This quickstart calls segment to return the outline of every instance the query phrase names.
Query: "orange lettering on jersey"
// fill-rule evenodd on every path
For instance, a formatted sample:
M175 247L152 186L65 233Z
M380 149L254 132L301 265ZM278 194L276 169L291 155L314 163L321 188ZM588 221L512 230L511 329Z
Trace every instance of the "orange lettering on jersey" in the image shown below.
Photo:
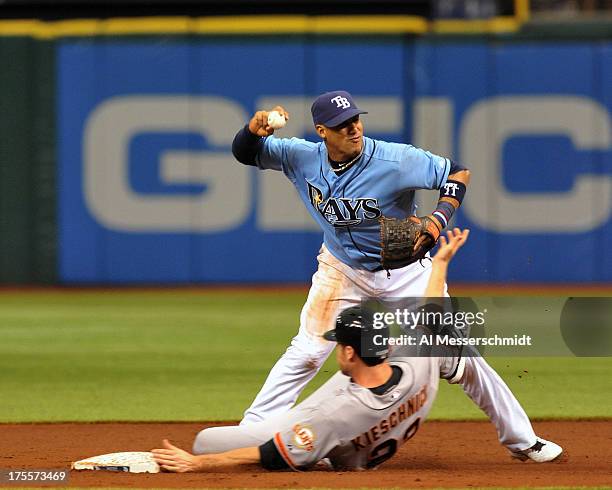
M425 384L412 398L406 400L393 411L386 419L382 419L379 423L357 437L351 440L355 451L363 449L377 441L385 434L402 422L408 419L422 408L425 404L427 400L427 387ZM407 434L410 438L416 432L417 424L414 430Z
M421 389L420 404L421 407L426 403L427 399L427 386L424 386L422 390Z
M408 412L408 416L410 416L414 414L418 409L418 407L416 407L416 396L407 401Z
M399 421L400 423L405 420L407 416L406 413L406 408L404 404L403 404L398 407Z
M375 426L370 429L370 432L374 441L378 441L380 437L376 426Z
M361 435L351 440L355 450L358 451L358 450L366 447L366 446L361 440Z

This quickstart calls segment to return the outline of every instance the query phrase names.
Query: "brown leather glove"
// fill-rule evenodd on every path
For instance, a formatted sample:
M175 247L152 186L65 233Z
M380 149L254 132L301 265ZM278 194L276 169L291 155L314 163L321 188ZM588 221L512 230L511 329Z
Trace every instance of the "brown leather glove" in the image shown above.
M440 235L441 227L432 215L421 217L413 216L403 219L389 218L383 216L379 218L381 242L381 265L385 270L401 268L423 258L427 252L434 247Z

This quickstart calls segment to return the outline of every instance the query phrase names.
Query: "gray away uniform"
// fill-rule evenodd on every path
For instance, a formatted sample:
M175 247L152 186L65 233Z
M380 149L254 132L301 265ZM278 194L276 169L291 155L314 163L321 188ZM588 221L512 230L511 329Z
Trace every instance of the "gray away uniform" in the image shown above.
M195 454L208 454L225 452L237 448L259 446L262 465L269 469L283 469L304 470L313 466L322 459L327 458L336 470L358 470L374 468L394 455L401 445L413 436L429 412L437 393L440 376L447 378L453 376L459 362L458 357L434 358L402 357L401 349L397 349L389 360L390 366L397 366L401 371L399 382L380 395L355 383L339 372L308 398L284 414L274 417L262 422L246 425L205 429L197 435L193 449Z

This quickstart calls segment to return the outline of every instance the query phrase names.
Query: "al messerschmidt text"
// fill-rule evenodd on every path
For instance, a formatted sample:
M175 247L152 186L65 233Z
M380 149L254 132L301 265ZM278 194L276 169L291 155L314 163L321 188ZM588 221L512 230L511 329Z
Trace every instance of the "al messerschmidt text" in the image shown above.
M532 341L531 336L525 335L515 335L511 337L502 337L497 334L491 337L486 337L458 338L446 335L423 335L418 337L407 335L401 335L397 337L386 337L382 335L375 335L373 339L375 345L384 346L382 345L395 346L437 345L460 346L532 346Z

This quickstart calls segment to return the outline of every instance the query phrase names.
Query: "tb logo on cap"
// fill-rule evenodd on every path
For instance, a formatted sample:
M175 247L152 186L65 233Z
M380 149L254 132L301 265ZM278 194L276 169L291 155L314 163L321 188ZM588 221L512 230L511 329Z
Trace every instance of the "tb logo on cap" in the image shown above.
M352 106L346 97L338 96L337 96L333 98L332 97L331 102L335 102L337 106L337 108L341 108L346 109Z

